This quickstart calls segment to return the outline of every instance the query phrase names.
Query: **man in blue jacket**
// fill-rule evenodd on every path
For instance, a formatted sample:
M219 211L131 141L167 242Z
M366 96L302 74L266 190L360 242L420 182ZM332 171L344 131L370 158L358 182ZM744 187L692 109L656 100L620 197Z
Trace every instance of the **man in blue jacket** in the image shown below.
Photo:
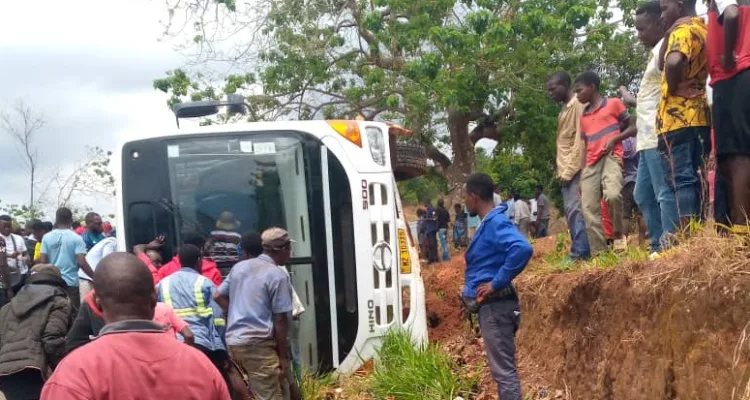
M494 183L488 175L476 172L467 178L465 190L465 201L468 212L472 215L478 215L482 221L465 255L466 266L463 296L479 315L480 330L485 344L489 367L493 377L497 384L499 398L505 400L521 400L520 380L517 373L515 355L515 336L520 323L520 308L518 298L511 281L525 268L533 253L531 245L504 213L508 207L503 203L496 207L493 201L493 193Z

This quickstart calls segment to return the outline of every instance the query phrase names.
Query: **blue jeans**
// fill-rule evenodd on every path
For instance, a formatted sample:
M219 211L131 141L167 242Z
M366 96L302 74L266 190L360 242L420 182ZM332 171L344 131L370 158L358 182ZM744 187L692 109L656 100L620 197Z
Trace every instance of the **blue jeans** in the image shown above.
M708 127L689 127L670 132L660 137L659 147L664 173L664 179L669 188L675 196L678 216L682 218L701 218L702 214L701 200L702 184L697 170L703 168L706 151L703 140L707 133L711 135ZM710 150L710 140L708 144Z
M572 180L562 185L562 191L565 214L571 237L572 245L571 243L570 257L575 259L584 258L589 258L591 254L589 244L585 223L581 207L581 201L579 193L580 183L580 171Z
M442 255L443 261L446 261L450 259L447 240L447 229L442 228L444 229L439 229L438 234L439 239L442 250Z
M667 247L666 235L675 232L679 224L676 201L674 193L666 183L661 155L658 149L654 148L640 151L634 196L636 202L645 219L651 252L657 252Z

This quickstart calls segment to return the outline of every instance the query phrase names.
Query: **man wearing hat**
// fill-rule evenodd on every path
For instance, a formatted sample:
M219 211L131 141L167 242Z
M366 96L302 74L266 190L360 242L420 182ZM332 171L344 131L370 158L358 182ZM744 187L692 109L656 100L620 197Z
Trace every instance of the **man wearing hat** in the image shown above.
M63 357L65 348L65 335L71 323L73 309L66 290L67 286L61 275L60 270L50 264L41 264L32 268L31 273L26 283L12 300L0 310L0 385L7 400L24 399L39 399L44 382L50 377L53 369Z
M219 288L216 300L228 312L227 319L226 340L231 358L248 373L250 384L258 400L280 400L290 398L290 387L295 395L297 391L291 372L288 339L288 315L292 312L293 304L292 286L288 274L277 266L287 264L291 256L291 246L293 242L286 230L274 227L263 232L261 236L263 254L255 258L242 261L236 264Z

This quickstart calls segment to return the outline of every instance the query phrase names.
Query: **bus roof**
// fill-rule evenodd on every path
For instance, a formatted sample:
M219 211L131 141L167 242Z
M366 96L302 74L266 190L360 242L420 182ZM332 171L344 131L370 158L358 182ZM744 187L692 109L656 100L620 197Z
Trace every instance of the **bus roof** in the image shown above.
M171 129L158 132L151 132L126 140L125 143L133 141L155 138L176 137L182 136L221 133L249 132L298 130L308 132L314 134L317 132L323 132L335 134L326 120L310 120L308 121L281 121L259 122L247 122L190 127L186 127L182 129Z

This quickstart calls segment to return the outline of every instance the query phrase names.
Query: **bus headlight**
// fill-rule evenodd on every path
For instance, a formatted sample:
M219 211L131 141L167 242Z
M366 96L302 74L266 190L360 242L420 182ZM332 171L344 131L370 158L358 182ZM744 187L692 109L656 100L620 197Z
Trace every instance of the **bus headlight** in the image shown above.
M373 127L367 127L366 132L371 154L372 158L374 162L381 166L385 166L386 162L386 157L385 142L383 133L380 129Z

